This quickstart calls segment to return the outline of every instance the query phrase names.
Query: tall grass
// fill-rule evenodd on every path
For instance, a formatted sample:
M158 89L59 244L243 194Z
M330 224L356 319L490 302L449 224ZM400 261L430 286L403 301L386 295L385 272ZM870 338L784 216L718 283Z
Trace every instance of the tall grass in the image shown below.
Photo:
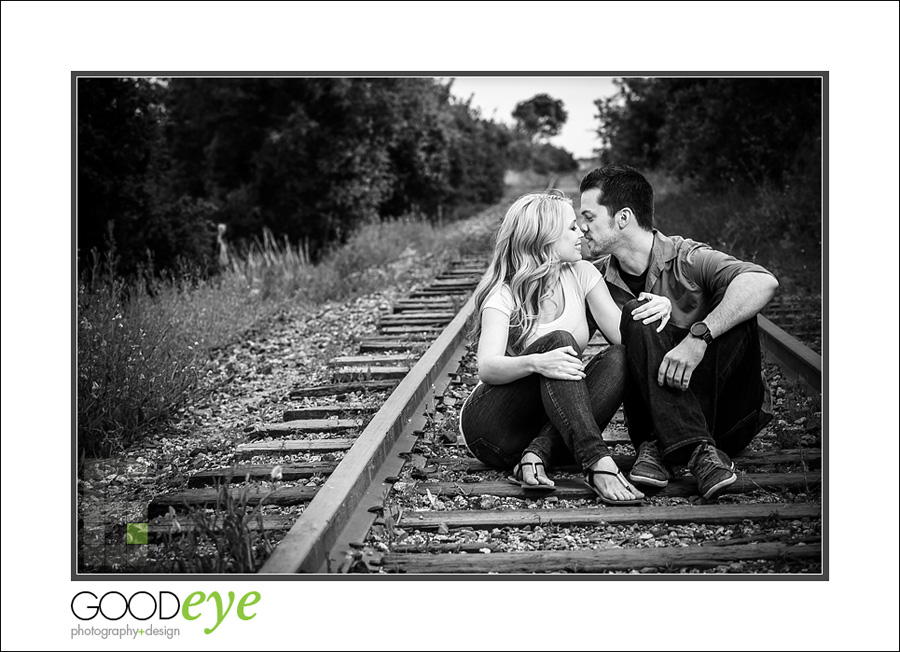
M269 233L230 256L221 274L206 279L184 266L180 272L161 276L147 270L129 283L116 276L114 254L104 260L95 257L91 268L80 277L77 306L78 444L81 455L104 456L135 443L148 429L170 417L190 399L214 386L217 366L211 359L211 350L238 340L248 329L288 306L312 307L329 300L342 300L389 286L416 272L436 271L454 257L490 247L495 214L488 212L439 230L422 219L411 218L366 225L318 264L311 264L303 248L278 241Z

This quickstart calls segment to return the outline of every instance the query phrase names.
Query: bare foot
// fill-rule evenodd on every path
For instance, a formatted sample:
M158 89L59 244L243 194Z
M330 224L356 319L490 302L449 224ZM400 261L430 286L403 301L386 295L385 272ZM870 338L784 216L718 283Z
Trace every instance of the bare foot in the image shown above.
M536 486L541 485L555 486L554 481L547 477L544 471L543 463L540 457L533 453L527 452L522 456L520 464L522 480L527 484Z
M605 456L589 467L592 471L605 471L614 473L618 475L597 474L593 476L594 484L603 496L610 500L618 501L642 499L646 496L626 479L624 475L620 473L618 468L611 456Z

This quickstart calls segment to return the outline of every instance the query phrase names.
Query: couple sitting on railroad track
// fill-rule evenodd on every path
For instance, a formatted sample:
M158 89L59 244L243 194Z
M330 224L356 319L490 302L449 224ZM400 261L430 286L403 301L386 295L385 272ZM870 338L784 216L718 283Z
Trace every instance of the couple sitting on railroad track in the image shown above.
M460 412L460 431L471 454L488 465L511 470L510 480L533 492L553 491L554 485L545 469L575 461L582 469L587 483L605 505L639 505L645 496L635 485L660 489L668 484L672 465L688 465L703 499L712 500L737 479L730 456L741 452L772 416L762 409L765 393L756 316L772 297L779 283L769 271L680 236L667 237L654 228L653 188L640 173L625 165L610 165L592 171L581 181L580 217L561 192L528 194L513 202L500 226L490 268L476 291L478 384L466 400ZM627 477L620 471L601 435L623 401L629 436L638 454ZM580 360L594 327L599 327L610 346L585 364ZM582 242L596 262L582 261Z

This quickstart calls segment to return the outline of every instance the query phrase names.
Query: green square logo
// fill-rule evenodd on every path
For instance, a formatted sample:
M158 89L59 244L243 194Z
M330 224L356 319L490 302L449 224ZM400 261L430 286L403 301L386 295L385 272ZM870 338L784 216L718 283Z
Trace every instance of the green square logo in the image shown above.
M127 523L126 538L126 544L140 544L144 545L148 544L148 523Z

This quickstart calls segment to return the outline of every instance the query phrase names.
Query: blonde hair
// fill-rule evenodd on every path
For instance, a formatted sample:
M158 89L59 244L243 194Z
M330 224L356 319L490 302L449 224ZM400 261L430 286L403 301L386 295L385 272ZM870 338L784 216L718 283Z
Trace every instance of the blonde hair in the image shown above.
M505 283L510 288L514 302L509 328L509 347L515 354L522 351L528 338L537 328L541 301L548 298L559 280L560 266L553 253L553 246L561 237L567 216L564 207L573 203L558 190L545 193L534 193L521 196L510 207L500 225L492 258L485 277L475 291L477 319L471 337L476 343L481 333L481 312L488 297Z

